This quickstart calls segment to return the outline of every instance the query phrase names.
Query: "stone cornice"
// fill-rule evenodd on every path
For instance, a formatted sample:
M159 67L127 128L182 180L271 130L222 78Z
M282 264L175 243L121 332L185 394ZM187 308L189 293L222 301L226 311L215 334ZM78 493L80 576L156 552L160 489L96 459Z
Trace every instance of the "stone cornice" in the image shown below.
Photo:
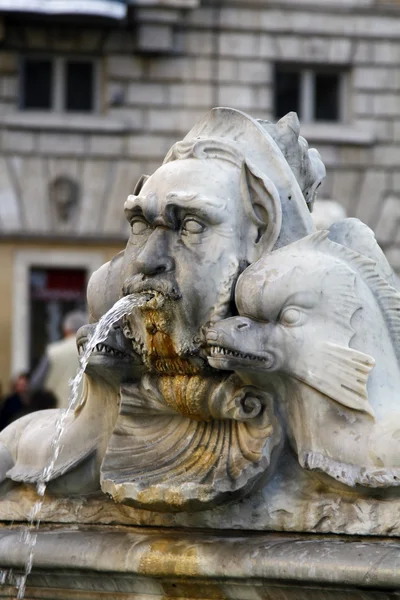
M341 4L333 0L329 3L319 2L311 2L308 0L269 0L266 7L265 0L229 0L229 7L224 6L221 8L256 10L279 9L284 12L295 13L311 11L315 13L336 14L340 13L347 14L353 14L357 16L372 15L388 15L395 18L400 16L400 3L385 3L373 0L372 2L365 2L361 4L355 0L352 4L350 1L347 5ZM202 5L207 6L214 6L214 0L202 0Z
M0 127L5 127L9 129L18 130L60 131L77 132L93 132L105 134L120 134L128 132L134 129L127 119L126 121L107 118L106 116L88 115L61 114L45 112L35 112L31 113L15 112L17 113L0 116Z
M200 0L127 0L127 4L134 7L155 8L165 9L169 8L180 9L190 9L198 7L200 4Z

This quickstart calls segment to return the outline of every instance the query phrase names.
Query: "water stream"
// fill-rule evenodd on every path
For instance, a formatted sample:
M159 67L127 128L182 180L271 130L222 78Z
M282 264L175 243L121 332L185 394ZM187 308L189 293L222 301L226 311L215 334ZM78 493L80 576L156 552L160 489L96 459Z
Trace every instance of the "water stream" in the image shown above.
M24 574L19 577L17 586L18 590L17 598L20 600L24 598L27 579L32 569L34 553L40 521L40 514L46 491L47 485L51 478L62 446L61 439L69 415L74 409L79 399L80 385L91 355L97 344L106 340L112 327L135 307L143 306L150 298L133 294L119 299L110 310L101 317L87 343L84 351L79 358L80 366L76 375L70 383L70 398L68 407L61 411L55 427L55 434L51 444L51 457L43 472L41 477L37 484L36 489L39 498L31 510L29 516L29 523L20 540L27 545L27 558L25 564Z

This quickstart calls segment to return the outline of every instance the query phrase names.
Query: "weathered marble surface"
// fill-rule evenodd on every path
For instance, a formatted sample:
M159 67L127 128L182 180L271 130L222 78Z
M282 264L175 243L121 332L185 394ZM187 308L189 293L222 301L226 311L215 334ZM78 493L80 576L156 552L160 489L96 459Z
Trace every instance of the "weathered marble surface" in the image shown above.
M292 452L287 448L283 455L282 468L263 489L239 501L234 501L211 510L189 513L170 513L142 510L116 503L106 495L100 494L88 496L62 497L46 494L40 514L42 522L62 523L99 524L109 525L114 524L141 526L205 528L227 530L290 531L295 532L338 533L354 535L400 536L400 498L396 491L390 493L377 490L374 495L354 493L344 486L337 490L329 489L329 477L317 479L300 467ZM29 518L29 513L37 499L37 495L31 486L14 486L4 493L0 508L0 522L26 522Z
M116 528L74 528L39 531L35 553L35 565L27 590L26 598L97 598L104 592L107 598L194 598L270 600L275 599L370 598L381 599L395 597L400 586L400 543L388 540L366 541L350 538L272 534L243 534L211 535L202 533ZM23 567L26 557L26 548L18 543L20 529L0 529L0 563L3 567L2 576L10 584ZM7 585L0 588L0 597L12 596L15 589Z

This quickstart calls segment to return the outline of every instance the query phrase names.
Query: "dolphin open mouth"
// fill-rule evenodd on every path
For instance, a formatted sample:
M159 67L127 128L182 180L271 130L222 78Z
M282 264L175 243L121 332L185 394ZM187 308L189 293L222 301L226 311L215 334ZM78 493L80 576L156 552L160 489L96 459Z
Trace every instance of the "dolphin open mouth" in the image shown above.
M109 345L104 342L100 342L102 343L98 343L92 351L92 354L113 356L111 357L125 358L129 356L128 354ZM77 345L78 347L78 352L80 356L85 352L88 340L88 338L80 340Z
M250 364L253 366L259 365L266 369L273 364L273 357L269 354L260 355L240 352L221 346L211 345L210 350L210 359L218 361L228 361L233 364L241 364L245 363Z
M122 334L119 326L115 328L111 329L106 339L97 343L90 354L90 360L98 358L100 361L104 356L108 359L130 359L134 354L130 347L132 344L128 344ZM76 340L78 355L82 357L91 342L96 326L96 324L84 325L78 332Z
M247 354L235 351L219 346L211 346L211 355L214 359L214 357L231 357L244 359L248 360L265 362L265 357L258 356L253 354Z

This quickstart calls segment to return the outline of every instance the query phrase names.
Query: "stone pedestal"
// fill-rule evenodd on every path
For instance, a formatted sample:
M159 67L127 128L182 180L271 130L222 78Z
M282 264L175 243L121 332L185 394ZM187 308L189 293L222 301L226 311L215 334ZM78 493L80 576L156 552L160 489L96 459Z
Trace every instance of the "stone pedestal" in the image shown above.
M398 598L400 586L400 541L359 537L226 532L218 531L210 533L125 527L50 527L42 526L37 537L33 570L29 577L25 599L89 600L103 598L156 600L178 598L193 599L278 600L377 599ZM15 577L23 573L28 550L26 545L21 544L21 526L12 528L7 527L0 530L0 561L4 585L0 587L0 598L16 598Z

